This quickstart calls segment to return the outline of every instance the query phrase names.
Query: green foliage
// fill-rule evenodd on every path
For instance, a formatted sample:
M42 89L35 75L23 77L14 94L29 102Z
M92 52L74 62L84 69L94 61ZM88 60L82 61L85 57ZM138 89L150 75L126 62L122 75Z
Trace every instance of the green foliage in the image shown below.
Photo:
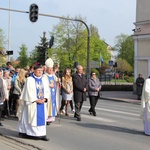
M74 64L75 61L82 65L85 69L86 68L87 62L87 31L85 27L81 22L77 22L66 20L60 20L60 22L56 25L53 28L52 32L50 32L50 35L54 35L55 39L55 48L53 48L52 56L55 56L55 60L57 58L59 61L61 70L62 69L68 67L69 67L73 68ZM90 38L90 52L89 57L90 55L90 61L100 61L100 54L101 54L106 62L109 60L110 56L107 50L107 47L104 41L100 40L100 37L98 33L98 29L92 25L89 26L89 27L91 35ZM75 19L86 20L79 16Z
M45 64L45 59L51 57L52 55L51 49L48 48L48 43L49 43L45 36L46 34L47 33L43 32L43 37L40 37L40 44L39 42L37 47L36 45L35 48L31 53L29 59L29 64L30 66L34 64L36 62L38 62L43 65Z
M132 83L134 83L134 77L126 76L124 78L127 82Z
M87 46L87 40L86 42L87 37L87 33L83 24L79 22L75 22L67 20L60 20L60 22L58 24L53 27L53 31L49 34L54 35L55 39L55 48L53 48L53 52L52 55L56 57L59 61L61 69L68 67L72 67L73 69L74 62L77 61L77 62L85 67L86 63L86 58L87 52L86 54L87 49L86 44ZM77 18L80 19L80 17Z
M20 48L20 50L18 60L20 62L19 65L22 69L23 68L27 66L28 64L28 59L27 52L27 48L25 44L22 44Z
M131 66L125 59L119 58L117 60L117 71L120 72L125 72L127 74L131 74L133 72L133 68Z
M116 83L127 83L127 81L125 80L120 79L116 79ZM113 82L114 84L115 80L114 78L113 80L112 78L111 83Z
M5 39L3 30L0 28L0 51L1 49L4 53L4 48L5 40L4 42ZM6 58L2 55L0 53L0 66L3 66L6 62Z
M134 83L134 77L129 77L129 80L128 78L127 82L132 83Z
M91 69L91 72L95 72L98 78L99 74L99 71L96 69Z
M4 42L5 38L4 33L2 29L0 27L0 48L4 48L5 40Z
M116 43L115 48L118 52L118 54L119 52L118 57L124 59L129 63L132 68L134 67L134 41L132 37L133 36L124 35L126 34L122 34L117 36L116 37Z

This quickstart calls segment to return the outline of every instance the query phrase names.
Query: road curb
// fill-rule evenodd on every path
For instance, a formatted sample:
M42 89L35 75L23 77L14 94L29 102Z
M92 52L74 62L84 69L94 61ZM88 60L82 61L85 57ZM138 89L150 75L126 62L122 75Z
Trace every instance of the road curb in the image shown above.
M99 99L108 100L114 101L125 102L130 103L139 104L140 106L141 102L142 101L134 100L123 99L115 98L110 98L106 97L102 97Z
M4 138L3 141L4 139L6 144L8 141L10 147L12 143L12 146L14 146L14 143L17 143L18 146L21 145L25 146L24 147L24 149L30 148L28 149L33 150L43 150L41 148L37 147L34 145L24 142L13 137L8 136L1 133L0 134L0 139L3 138ZM23 147L22 148L23 150Z

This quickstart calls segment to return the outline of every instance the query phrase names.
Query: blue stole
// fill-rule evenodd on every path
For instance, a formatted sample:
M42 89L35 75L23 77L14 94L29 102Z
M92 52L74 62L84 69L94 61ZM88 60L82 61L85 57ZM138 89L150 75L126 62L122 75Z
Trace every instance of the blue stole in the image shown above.
M37 99L43 99L44 97L44 89L42 81L42 77L38 77L40 78L36 77L33 73L32 76L35 80L36 89ZM37 103L37 126L41 126L45 125L45 114L44 107L44 103L40 104Z
M48 74L49 85L50 84L53 82L54 82L54 87L52 88L50 88L51 97L52 105L52 116L56 116L57 115L56 112L56 84L53 76L49 76Z

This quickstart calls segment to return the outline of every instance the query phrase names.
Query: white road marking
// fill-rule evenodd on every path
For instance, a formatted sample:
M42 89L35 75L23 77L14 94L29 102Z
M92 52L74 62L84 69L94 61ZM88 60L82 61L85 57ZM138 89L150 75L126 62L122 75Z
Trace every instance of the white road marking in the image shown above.
M126 112L114 110L101 108L96 108L97 110L110 112L115 113L124 114L138 117L140 115L138 114L137 114ZM84 106L86 105L82 106L84 108L89 108L89 106Z
M92 120L96 120L104 122L110 122L108 123L113 122L117 122L115 120L109 119L99 117L95 116L97 117L92 116L88 116L88 115L81 114L81 117L87 118L91 120L92 118Z

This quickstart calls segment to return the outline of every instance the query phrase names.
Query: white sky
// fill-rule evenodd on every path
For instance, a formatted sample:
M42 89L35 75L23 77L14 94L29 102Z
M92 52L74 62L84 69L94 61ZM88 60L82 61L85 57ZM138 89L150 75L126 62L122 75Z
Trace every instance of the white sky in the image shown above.
M81 0L0 0L0 8L9 8L9 1L10 1L10 8L13 9L21 10L25 11L29 11L29 7L32 3L36 3L39 7L39 12L41 13L54 15L61 16L66 16L70 15L73 19L75 16L80 16L87 19L87 25L92 24L98 28L101 39L104 39L109 45L114 46L115 44L115 37L122 33L130 35L133 34L134 25L136 14L136 0ZM29 52L34 49L34 46L40 42L40 36L42 36L44 31L48 32L47 33L47 38L50 38L48 31L51 31L53 26L59 22L59 19L39 16L38 22L34 23L30 23L28 14L22 13L11 12L10 35L10 50L14 51L13 57L17 59L19 48L21 44L25 44L28 48ZM8 20L8 11L0 10L0 27L4 32L7 41L8 38L8 27L9 29ZM7 43L5 47L8 51L8 47Z

